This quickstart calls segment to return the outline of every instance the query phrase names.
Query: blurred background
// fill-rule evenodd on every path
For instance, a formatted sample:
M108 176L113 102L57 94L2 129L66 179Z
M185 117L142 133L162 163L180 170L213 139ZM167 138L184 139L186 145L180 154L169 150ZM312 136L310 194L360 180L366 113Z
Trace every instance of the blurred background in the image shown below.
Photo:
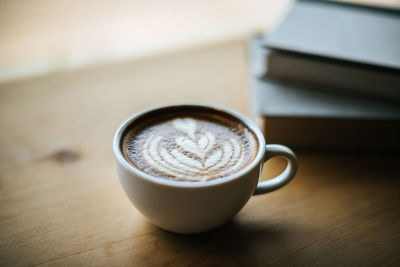
M255 32L263 32L274 26L285 12L291 1L256 0L186 1L177 0L163 1L111 1L107 0L91 1L57 1L45 0L23 1L1 0L0 5L0 82L48 73L54 71L80 67L92 64L134 59L155 55L193 46L198 46L248 36ZM353 1L354 2L393 7L400 4L398 0Z
M53 71L80 67L93 64L141 58L190 47L219 42L250 35L255 32L264 31L280 17L288 5L289 1L236 0L232 1L184 1L180 0L162 1L111 1L107 0L91 1L53 1L49 0L21 1L4 0L0 2L0 82L30 76L40 75Z

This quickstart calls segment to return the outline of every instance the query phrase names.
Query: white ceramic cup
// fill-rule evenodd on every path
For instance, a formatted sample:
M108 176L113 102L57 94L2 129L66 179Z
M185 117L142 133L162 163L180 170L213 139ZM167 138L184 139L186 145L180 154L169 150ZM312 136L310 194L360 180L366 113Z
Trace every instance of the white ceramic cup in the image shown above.
M121 125L114 136L113 147L120 182L124 191L134 206L154 224L168 231L185 234L205 232L226 223L245 205L252 195L264 194L278 189L284 186L294 177L297 170L297 160L295 154L287 147L275 144L266 144L261 131L251 120L236 112L219 106L198 104L181 104L175 105L161 106L149 109L132 116ZM239 120L253 132L258 142L258 150L256 156L250 164L233 175L204 182L186 182L169 180L152 176L138 169L127 160L123 154L121 140L126 130L135 125L136 121L143 116L149 116L156 112L166 112L182 108L200 109L204 112L218 113ZM278 176L266 181L258 182L264 162L273 157L284 157L288 162L286 169Z

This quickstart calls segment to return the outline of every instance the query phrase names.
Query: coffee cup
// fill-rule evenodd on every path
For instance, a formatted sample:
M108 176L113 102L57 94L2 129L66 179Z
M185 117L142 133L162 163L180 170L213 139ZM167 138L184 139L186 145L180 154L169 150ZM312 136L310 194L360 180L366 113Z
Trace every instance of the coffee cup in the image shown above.
M163 229L176 233L189 234L205 232L222 225L235 216L248 201L252 195L258 195L274 191L282 187L292 180L297 170L297 162L295 154L286 146L275 144L267 144L261 131L250 119L230 109L214 105L200 104L175 104L151 108L134 115L125 121L116 132L113 141L113 148L118 174L123 190L137 210L154 224ZM282 157L288 161L286 169L278 176L266 181L259 181L263 164L272 157Z

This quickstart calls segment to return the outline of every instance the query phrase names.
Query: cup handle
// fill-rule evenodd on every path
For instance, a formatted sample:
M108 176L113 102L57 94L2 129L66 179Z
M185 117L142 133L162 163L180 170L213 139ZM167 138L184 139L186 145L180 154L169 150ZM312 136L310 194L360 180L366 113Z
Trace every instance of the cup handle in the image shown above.
M294 177L296 173L298 165L296 157L293 151L287 147L282 145L274 144L268 144L265 149L264 164L268 160L273 157L281 157L285 158L288 162L286 169L279 175L273 178L266 181L260 182L257 185L254 195L262 194L274 191L282 187L291 181Z

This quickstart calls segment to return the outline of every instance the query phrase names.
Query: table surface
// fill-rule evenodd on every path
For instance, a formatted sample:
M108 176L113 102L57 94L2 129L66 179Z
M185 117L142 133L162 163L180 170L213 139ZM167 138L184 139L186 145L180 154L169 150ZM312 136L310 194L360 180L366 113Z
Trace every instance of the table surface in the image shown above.
M310 265L367 266L400 265L400 157L385 155L298 152L299 170L294 180L281 190L266 195L254 196L232 221L214 231L197 235L177 235L162 230L149 223L130 203L119 185L112 154L112 137L118 125L131 114L156 104L181 101L200 101L226 106L246 114L249 109L246 44L244 40L233 40L228 42L137 61L99 66L0 85L0 266L53 265L171 266L216 265L221 266ZM267 179L282 171L285 163L278 159L267 162L261 179Z

